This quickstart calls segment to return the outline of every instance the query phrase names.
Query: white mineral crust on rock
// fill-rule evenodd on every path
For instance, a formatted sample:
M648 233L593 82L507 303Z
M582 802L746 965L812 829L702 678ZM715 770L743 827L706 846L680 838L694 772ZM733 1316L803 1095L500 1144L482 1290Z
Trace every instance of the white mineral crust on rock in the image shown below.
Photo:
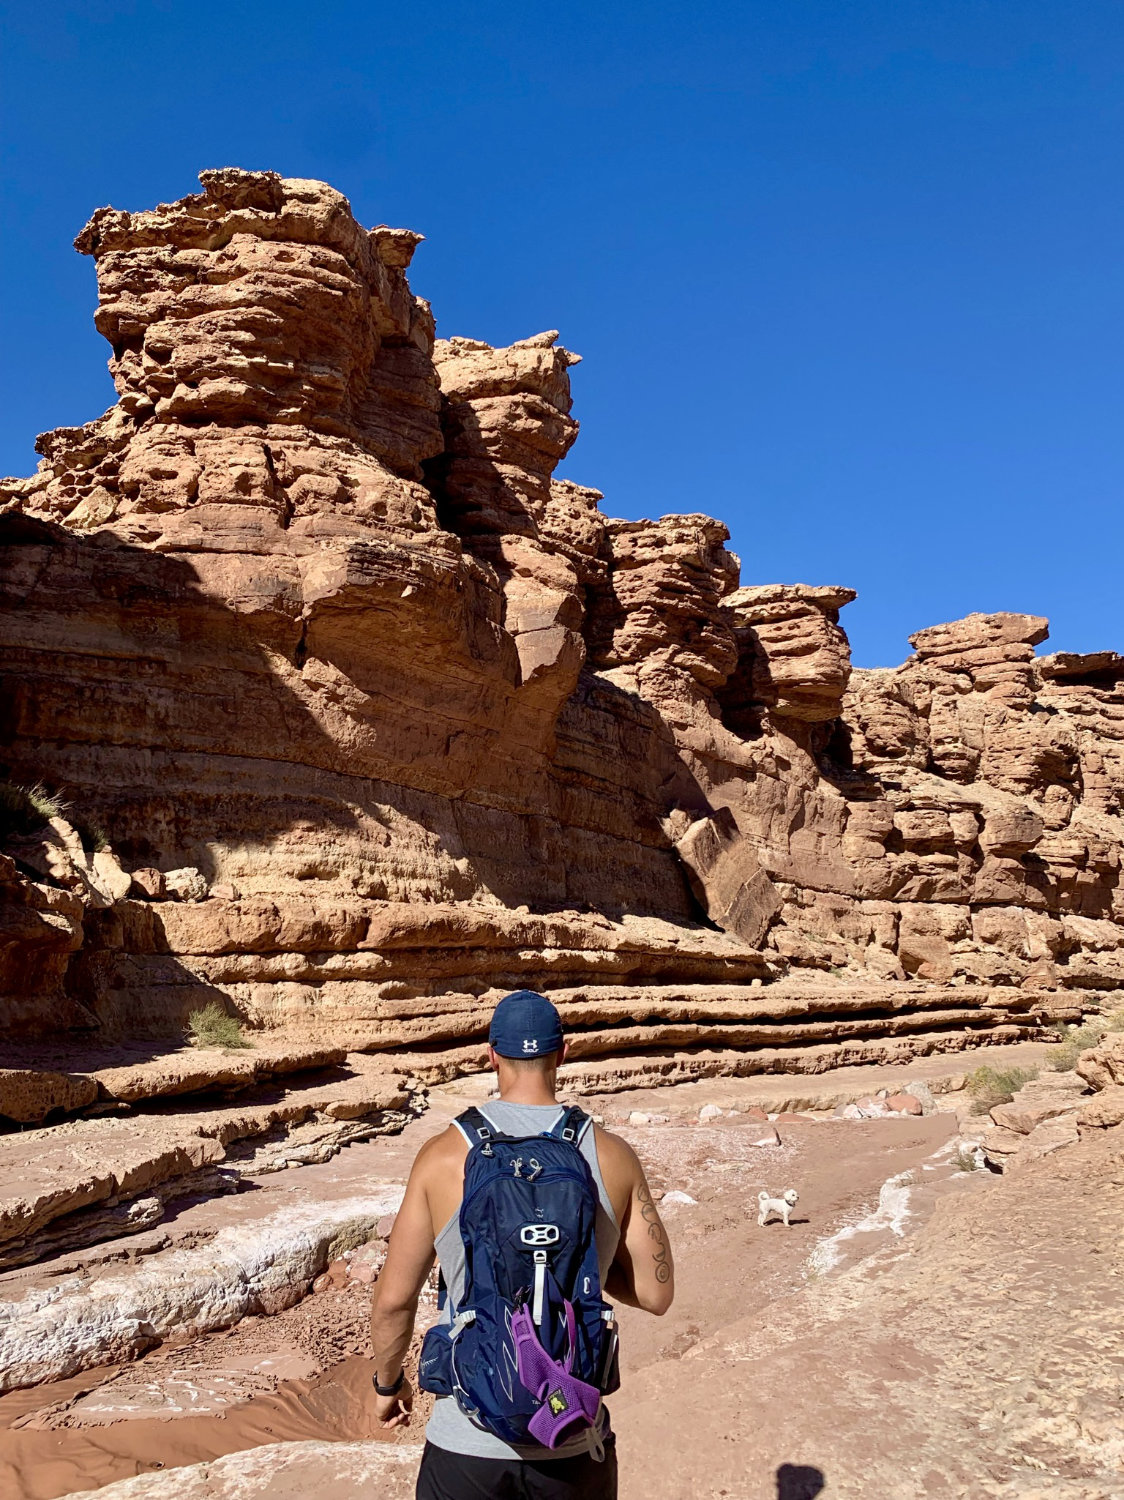
M68 1376L93 1366L130 1356L174 1332L196 1334L230 1326L246 1315L275 1312L300 1300L330 1259L373 1236L380 1218L399 1207L404 1189L389 1183L367 1197L317 1204L297 1204L255 1222L223 1228L204 1246L165 1253L139 1270L88 1280L76 1275L48 1288L32 1290L18 1301L0 1304L0 1393Z
M367 1442L347 1443L307 1441L266 1445L198 1464L138 1475L92 1491L72 1492L65 1500L179 1500L289 1500L314 1494L317 1500L352 1500L362 1494L383 1500L404 1500L413 1493L414 1475L422 1450L420 1445Z

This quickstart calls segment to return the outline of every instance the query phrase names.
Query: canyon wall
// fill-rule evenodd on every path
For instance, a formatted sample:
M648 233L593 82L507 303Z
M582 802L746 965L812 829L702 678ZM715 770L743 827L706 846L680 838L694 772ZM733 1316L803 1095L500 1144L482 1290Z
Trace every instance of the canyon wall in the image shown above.
M358 225L345 198L322 183L226 169L201 173L202 193L143 213L98 210L75 243L98 266L97 326L109 342L118 403L99 420L41 436L39 473L0 486L0 764L9 784L59 791L132 883L99 896L64 849L52 862L12 835L0 874L0 1022L10 1038L175 1036L197 1006L213 998L255 1028L330 1028L358 1049L452 1049L453 1066L476 1066L491 992L528 983L556 994L589 1053L716 1047L771 1066L770 1041L819 1049L809 1067L861 1055L872 1039L909 1035L916 1050L1028 1035L1124 983L1124 658L1037 654L1047 623L1031 615L979 615L920 631L903 667L853 672L839 614L854 593L842 586L742 585L723 523L695 513L635 522L607 518L598 492L553 476L576 437L568 370L577 361L549 331L497 350L470 338L436 339L433 315L405 278L419 235Z

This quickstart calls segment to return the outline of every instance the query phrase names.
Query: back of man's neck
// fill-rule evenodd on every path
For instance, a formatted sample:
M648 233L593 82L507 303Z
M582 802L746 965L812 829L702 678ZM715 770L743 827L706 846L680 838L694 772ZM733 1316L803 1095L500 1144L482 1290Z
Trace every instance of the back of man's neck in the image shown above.
M515 1104L557 1107L559 1102L553 1093L547 1089L520 1088L516 1087L502 1091L499 1096L500 1102Z

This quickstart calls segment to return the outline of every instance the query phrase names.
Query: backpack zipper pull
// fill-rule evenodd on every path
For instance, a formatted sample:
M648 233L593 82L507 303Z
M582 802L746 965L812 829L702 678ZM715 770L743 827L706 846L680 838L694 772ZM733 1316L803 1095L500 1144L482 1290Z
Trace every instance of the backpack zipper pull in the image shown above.
M515 1178L521 1178L522 1176L523 1158L515 1158L512 1162L513 1171Z
M534 1181L543 1169L540 1163L534 1158L530 1158L529 1163L532 1170L528 1173L526 1181Z

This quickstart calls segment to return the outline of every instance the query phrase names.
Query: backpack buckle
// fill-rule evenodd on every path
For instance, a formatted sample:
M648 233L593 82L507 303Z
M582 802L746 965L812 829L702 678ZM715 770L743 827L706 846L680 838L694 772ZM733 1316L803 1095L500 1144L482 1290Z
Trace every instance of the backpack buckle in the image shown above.
M562 1130L562 1140L572 1143L576 1140L576 1132L573 1127L567 1126Z
M520 1231L520 1240L523 1245L534 1248L548 1246L557 1244L560 1239L560 1228L554 1224L535 1223L524 1225Z

